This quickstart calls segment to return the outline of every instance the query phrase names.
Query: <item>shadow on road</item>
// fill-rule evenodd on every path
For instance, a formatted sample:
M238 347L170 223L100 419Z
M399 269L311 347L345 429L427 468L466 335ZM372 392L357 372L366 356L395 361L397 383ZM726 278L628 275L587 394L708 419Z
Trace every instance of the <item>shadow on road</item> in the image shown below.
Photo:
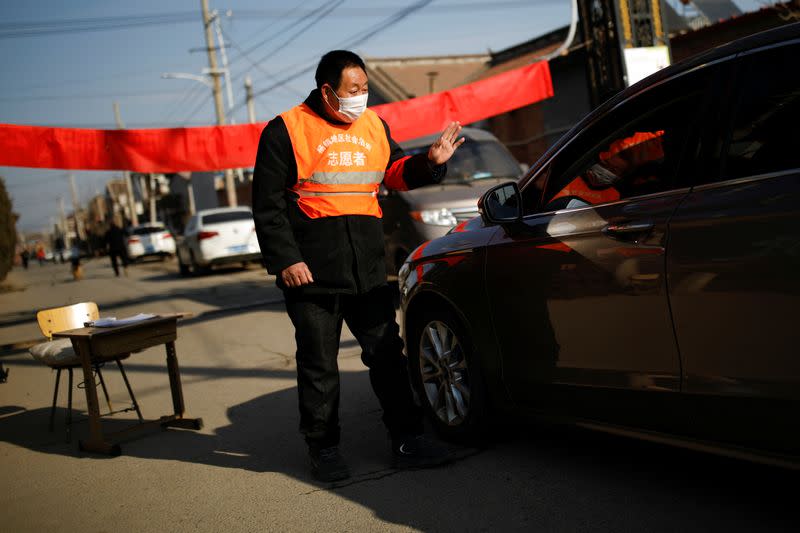
M182 276L179 272L176 265L174 271L158 273L151 276L144 276L138 279L142 281L153 282L165 282L183 278L199 278L219 276L241 273L255 267L253 264L246 267L239 265L237 266L222 266L214 267L210 270L202 273L192 274L188 276ZM259 264L258 268L263 271L263 269Z
M526 424L504 430L492 446L480 452L468 450L452 465L426 471L402 472L389 468L386 437L377 411L361 407L342 412L343 437L342 448L353 468L354 478L338 484L316 483L309 474L304 445L297 431L297 390L293 386L227 408L228 425L202 432L170 430L123 443L123 455L147 460L184 462L255 472L277 472L310 484L316 490L330 490L373 511L381 520L424 531L504 531L509 530L556 531L792 531L796 525L796 473L572 428ZM56 432L47 432L48 408L26 411L9 405L0 412L0 439L42 453L79 457L88 462L117 460L78 452L76 443L63 443L64 409L58 411ZM294 370L185 368L181 370L185 375L215 373L227 377L294 378ZM360 396L369 386L366 372L343 372L342 388ZM104 419L104 427L111 432L128 424L129 420ZM86 433L86 423L76 423L75 439ZM342 400L345 407L360 401L350 396ZM386 478L404 476L398 483Z

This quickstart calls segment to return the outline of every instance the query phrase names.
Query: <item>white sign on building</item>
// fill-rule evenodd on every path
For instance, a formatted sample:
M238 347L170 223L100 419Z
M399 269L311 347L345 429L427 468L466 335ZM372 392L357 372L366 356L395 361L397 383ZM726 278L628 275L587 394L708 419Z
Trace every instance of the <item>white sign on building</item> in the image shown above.
M668 46L650 46L652 47L623 48L623 58L625 65L627 84L629 86L663 68L670 64L670 56Z

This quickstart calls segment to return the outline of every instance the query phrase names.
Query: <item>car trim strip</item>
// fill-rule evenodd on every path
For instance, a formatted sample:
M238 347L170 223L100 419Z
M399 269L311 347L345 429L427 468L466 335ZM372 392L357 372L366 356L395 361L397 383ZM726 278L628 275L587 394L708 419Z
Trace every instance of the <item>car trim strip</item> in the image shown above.
M696 185L693 189L693 191L702 191L727 187L735 185L757 182L775 178L778 178L795 174L800 174L800 167L791 169L756 175L744 177L718 181L711 183Z

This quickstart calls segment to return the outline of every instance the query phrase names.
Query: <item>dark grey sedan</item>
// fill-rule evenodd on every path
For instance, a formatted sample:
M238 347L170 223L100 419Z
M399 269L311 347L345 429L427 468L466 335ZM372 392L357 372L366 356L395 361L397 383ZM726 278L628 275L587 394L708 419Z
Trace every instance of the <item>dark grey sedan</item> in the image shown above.
M745 38L663 70L630 87L594 111L550 149L518 183L508 183L488 191L479 201L482 217L460 224L446 236L427 242L412 253L399 273L411 377L424 407L438 431L451 438L483 435L498 412L527 412L602 430L798 467L800 461L800 137L796 130L800 121L800 23Z

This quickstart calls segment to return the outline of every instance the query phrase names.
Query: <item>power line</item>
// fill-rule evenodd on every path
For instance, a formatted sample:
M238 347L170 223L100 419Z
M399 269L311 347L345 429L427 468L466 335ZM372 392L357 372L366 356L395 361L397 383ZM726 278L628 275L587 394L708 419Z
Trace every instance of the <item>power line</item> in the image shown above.
M183 23L196 21L196 13L183 12L160 15L153 15L80 19L54 20L38 22L17 22L0 24L0 39L62 34L69 34L112 30L146 26Z
M231 63L252 52L261 46L273 40L301 23L305 19L302 17L298 17L298 20L294 23L284 28L280 31L269 36L256 44L251 46L245 51L240 51L242 55L232 59ZM286 12L286 16L290 16L302 6L304 2L300 2L292 9ZM263 32L265 31L276 23L274 22L260 31Z
M404 19L414 12L425 7L433 1L431 0L421 0L396 12L395 14L375 26L371 29L364 30L339 43L335 47L349 48L357 44L362 43L382 31ZM254 97L267 93L309 72L315 68L315 64L312 64L297 71L266 88L254 93ZM245 104L240 102L234 109L235 110Z
M195 85L188 91L187 91L181 101L174 105L171 110L164 119L165 122L169 121L173 116L177 114L178 110L182 108L186 103L196 101L199 96L203 95L203 93L207 88L203 86L199 85Z
M14 84L13 88L21 91L56 88L61 88L66 85L85 84L99 81L116 80L114 81L137 78L148 77L154 74L159 74L163 72L162 70L151 70L137 73L123 74L117 74L93 78L85 78L66 80L59 79L57 83L32 85L18 85Z
M202 95L202 90L195 86L193 90L189 91L186 95L172 110L165 119L165 121L171 119L186 103L193 102L198 102L193 109L183 122L186 123L202 108L203 102L198 100L198 96ZM272 35L267 39L260 42L256 47L272 39L276 38L287 31L296 24L294 24ZM230 60L228 68L230 67L253 49L251 49ZM290 15L304 4L301 0L292 9L283 12L286 16ZM264 32L275 24L275 21L260 30L255 36ZM226 31L225 36L230 42L232 40ZM241 50L235 43L231 43L238 49ZM247 59L252 62L248 55Z
M343 0L338 0L318 13L314 18L287 39L255 63L256 64L261 62L272 56L287 46L297 38L322 20L332 12L345 1ZM187 119L191 119L201 108L199 105ZM233 76L232 80L237 81L242 77L243 73L240 72L237 76ZM235 108L230 111L232 113L237 109ZM273 77L271 74L267 73L268 76ZM261 67L257 67L262 71ZM284 82L279 85L284 85Z
M430 7L430 12L443 12L450 13L455 12L496 10L503 8L530 8L532 2L528 0L511 0L503 1L440 4ZM346 7L338 10L334 16L342 18L359 17L375 17L393 13L396 10L392 7ZM267 17L272 18L280 16L277 9L252 9L250 10L235 10L234 14L242 15L247 18ZM310 9L297 13L297 17L305 19L318 11L314 9Z
M301 35L307 31L326 17L345 1L343 0L338 0L319 13L306 25L293 34L282 43L259 59L253 64L259 64L269 58L272 57L287 46ZM233 79L238 81L243 75L241 71L239 74L233 77Z
M112 98L156 96L161 96L179 94L183 94L183 91L142 91L144 92L121 93L87 94L52 95L9 97L0 97L0 102L16 102L33 101L56 100L86 99L99 98Z
M204 99L198 103L198 104L182 122L181 125L184 126L198 113L203 106L208 104L208 102Z
M303 6L305 0L299 0L293 8L285 11L283 15L276 16L272 22L263 27L244 38L240 42L244 43L250 41L252 38L261 36L268 30L278 23L278 21L284 18L290 18L294 12ZM282 32L278 32L279 35ZM236 12L238 15L239 11Z
M20 21L0 23L0 39L43 36L57 34L70 34L123 29L139 27L170 24L187 23L196 21L196 13L189 11L143 15L36 21ZM520 7L530 7L530 1L521 0L514 1L469 3L471 4L454 3L432 6L430 10L438 12L465 12ZM302 20L317 14L318 9L293 10L290 13L277 9L241 10L235 12L248 19L265 18L278 19L295 17ZM377 7L353 7L339 9L332 15L338 18L369 17L380 16L389 12L393 8Z
M224 30L223 33L234 49L240 52L240 56L236 58L243 57L256 69L272 80L277 81L276 76L264 69L257 61L252 59L245 51L241 50L241 48ZM291 92L298 96L304 96L301 92L290 87ZM234 81L237 81L245 71L242 71L234 77Z

